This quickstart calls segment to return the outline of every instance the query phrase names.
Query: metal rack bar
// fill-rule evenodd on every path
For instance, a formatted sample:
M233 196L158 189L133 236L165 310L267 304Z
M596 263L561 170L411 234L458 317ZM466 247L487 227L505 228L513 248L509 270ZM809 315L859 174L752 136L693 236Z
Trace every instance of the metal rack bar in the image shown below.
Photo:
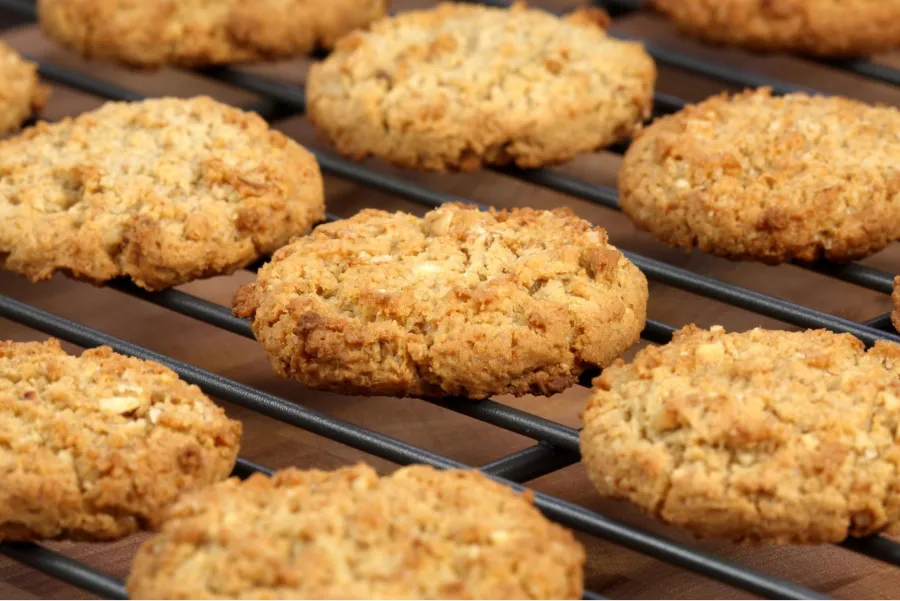
M557 449L545 443L538 444L513 453L484 465L480 469L511 481L522 483L535 479L579 462L581 455Z
M887 313L864 322L867 326L879 329L884 331L891 332L895 332L891 317L892 317L892 313Z
M235 466L231 475L241 479L245 479L255 473L261 473L267 475L272 475L273 470L239 457L237 458Z
M900 86L900 70L884 65L867 60L821 60L820 63L831 68L845 71L883 83L895 86Z
M85 77L81 74L28 55L22 55L27 59L38 64L38 72L41 77L65 86L104 98L126 101L137 101L143 99L143 95L113 83L90 77Z
M45 547L26 542L14 542L9 541L0 543L0 552L23 564L50 574L63 581L106 599L128 599L127 594L121 581Z
M648 277L667 284L761 314L798 326L809 328L825 328L838 332L851 333L870 346L880 338L900 343L900 336L882 331L853 321L831 315L794 303L723 282L673 266L658 260L636 255L623 250L624 255L643 271Z
M875 558L893 565L900 565L900 543L882 536L873 536L862 538L850 538L839 545L850 550L862 553L870 557Z
M432 404L459 413L539 441L544 441L558 448L578 453L579 435L577 430L512 407L490 400L472 401L464 399L445 398L443 399L423 399Z
M193 318L250 339L255 339L248 320L233 316L229 309L223 306L177 290L172 289L156 292L149 292L126 280L120 279L107 283L108 287Z

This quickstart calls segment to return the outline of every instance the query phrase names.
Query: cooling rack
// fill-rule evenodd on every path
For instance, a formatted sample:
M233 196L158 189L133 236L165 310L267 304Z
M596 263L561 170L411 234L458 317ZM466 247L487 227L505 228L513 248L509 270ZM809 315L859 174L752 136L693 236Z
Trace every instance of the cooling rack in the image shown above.
M448 458L147 349L0 294L0 316L85 348L106 345L121 353L159 362L211 395L400 465L422 463L441 468L469 467ZM535 504L550 518L575 529L763 597L797 599L828 597L798 584L753 570L659 535L653 534L552 496L535 491ZM824 328L857 336L868 346L880 338L900 342L887 314L859 323L693 272L640 254L625 251L625 255L652 280L804 328ZM425 401L533 439L536 444L480 467L485 473L505 484L521 489L524 483L578 462L578 430L490 400L475 402L447 399ZM122 582L37 543L0 543L0 551L18 561L99 596L112 599L127 598ZM436 190L312 149L323 172L432 208L451 201L475 203L468 199ZM271 122L302 114L306 103L304 89L233 68L215 68L198 71L201 75L259 95L264 99L244 108L255 111ZM815 90L649 43L646 47L657 63L733 86L744 87L770 86L777 93ZM233 316L229 308L177 290L150 293L122 280L108 285L121 292L247 338L253 338L248 322ZM583 181L553 169L524 170L508 167L493 169L503 175L619 211L615 189ZM34 58L39 65L42 78L108 100L139 100L144 96L117 84ZM855 263L840 265L824 262L800 267L882 293L891 293L893 274ZM900 543L877 536L845 541L841 547L900 567ZM900 86L900 71L868 61L829 61L827 66L890 85ZM676 328L650 319L641 337L651 343L667 343ZM0 9L32 21L37 14L30 0L0 0ZM640 0L606 0L599 3L616 18L642 9ZM655 96L655 114L668 114L685 106L685 100L659 92ZM234 473L241 478L269 469L239 458ZM610 149L621 155L627 148L627 142ZM483 3L503 7L503 2L488 0ZM584 598L603 598L589 590Z

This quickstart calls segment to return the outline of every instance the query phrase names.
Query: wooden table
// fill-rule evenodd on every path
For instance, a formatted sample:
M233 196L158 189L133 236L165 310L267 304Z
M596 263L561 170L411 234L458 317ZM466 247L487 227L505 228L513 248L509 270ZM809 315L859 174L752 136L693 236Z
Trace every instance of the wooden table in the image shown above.
M469 464L480 465L532 444L531 440L417 400L346 397L312 391L274 376L258 345L250 341L111 290L59 278L33 285L13 275L0 274L1 293L168 355ZM374 161L373 166L431 187L501 207L528 205L544 208L566 205L588 220L607 228L614 244L700 273L855 320L864 320L889 311L889 297L791 266L774 267L725 261L698 254L688 256L657 243L647 234L637 232L621 214L491 173L438 176L399 172ZM530 483L534 487L654 532L658 532L746 565L837 596L891 598L900 596L900 570L833 546L744 548L722 543L697 541L679 530L660 526L628 505L600 499L586 479L583 468L576 465ZM582 537L588 549L587 588L618 598L744 598L748 594L594 538ZM749 56L740 52L704 48L679 39L664 22L648 15L619 20L617 30L641 35L670 47L827 91L900 105L900 91L793 59ZM227 404L228 411L246 425L241 456L270 467L332 468L365 459L384 471L394 466L345 446ZM255 96L182 72L131 73L100 64L85 64L41 37L34 26L8 32L4 37L13 47L43 59L82 70L148 94L185 96L204 93L234 104L249 104ZM757 326L785 328L785 324L652 282L649 317L677 326L692 322L741 329ZM0 598L84 598L87 594L0 556ZM378 192L327 177L326 188L329 211L343 216L369 206L423 212L421 207ZM136 536L111 544L52 544L57 549L111 574L124 578L136 545L145 537ZM571 426L579 426L577 415L588 391L577 388L551 398L499 398L503 402ZM560 169L590 182L613 185L619 158L608 153L579 158ZM662 69L659 89L695 101L723 89L716 82ZM246 271L184 286L184 291L227 305L235 289L253 276ZM54 120L98 106L95 98L56 86L44 116ZM299 61L256 69L294 84L304 80L305 64ZM279 127L303 143L318 145L302 117L279 122ZM43 340L44 334L0 320L0 339ZM894 246L864 263L895 273L899 250ZM423 2L397 1L398 10Z

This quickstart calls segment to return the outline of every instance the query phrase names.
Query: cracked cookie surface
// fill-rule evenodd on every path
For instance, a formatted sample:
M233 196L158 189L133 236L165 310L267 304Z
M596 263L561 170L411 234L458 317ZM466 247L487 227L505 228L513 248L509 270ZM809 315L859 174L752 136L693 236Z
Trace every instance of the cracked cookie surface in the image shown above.
M440 471L424 466L410 466L380 478L373 469L363 464L332 471L285 469L270 478L259 473L243 483L233 479L185 496L170 508L158 535L140 547L127 584L130 598L337 599L579 599L582 593L584 550L569 531L546 520L526 497L473 471Z
M38 7L41 26L45 34L86 57L120 62L134 67L151 68L167 65L193 67L283 59L306 54L317 48L330 49L339 37L387 14L387 0L39 0Z
M356 32L342 39L328 59L311 67L308 83L308 115L319 131L344 154L357 159L375 155L402 167L437 171L472 170L481 166L513 163L524 168L565 161L578 154L599 149L627 137L650 113L656 73L654 63L640 44L615 40L605 35L606 15L598 11L580 11L565 19L517 5L509 10L462 4L442 4L431 10L409 12L374 23L369 32Z
M0 540L30 540L42 538L69 538L87 540L109 540L130 534L158 520L161 511L183 491L227 478L234 464L241 435L241 423L231 420L196 387L179 380L175 373L158 364L118 355L106 347L86 351L79 357L68 355L54 339L41 343L0 342L0 501Z
M592 480L602 495L628 499L664 521L690 529L697 535L747 542L823 543L895 529L900 514L900 345L880 341L868 352L856 337L821 330L798 332L755 330L730 334L717 326L708 331L689 326L676 333L671 344L641 350L631 364L616 363L595 380L594 394L583 411L582 457Z
M688 250L695 248L730 259L753 259L772 264L798 259L807 262L822 258L843 262L875 253L900 236L900 111L893 107L875 106L837 97L811 97L801 93L774 98L768 88L730 96L721 95L662 118L640 132L626 154L619 175L620 204L634 223L669 244Z
M352 394L432 397L461 396L481 398L494 394L552 394L571 386L586 367L607 365L637 340L646 320L647 283L642 273L607 241L605 229L595 228L566 209L551 211L520 209L488 213L463 205L446 205L420 217L366 209L352 218L323 225L275 253L272 261L260 269L257 281L240 289L234 299L235 315L247 317L277 372L315 388Z
M651 0L651 4L670 18L685 33L712 43L734 45L762 51L783 51L825 57L863 57L900 47L900 0L731 0Z
M24 59L15 51L0 40L0 134L16 130L31 116L43 108L49 94L49 88L41 84L38 77L36 64Z
M190 99L162 99L131 103L109 103L97 110L53 124L42 123L0 143L0 258L7 268L38 282L60 271L98 284L125 275L147 290L162 289L196 279L231 272L280 247L324 217L322 178L313 155L279 132L270 129L260 117L201 97Z

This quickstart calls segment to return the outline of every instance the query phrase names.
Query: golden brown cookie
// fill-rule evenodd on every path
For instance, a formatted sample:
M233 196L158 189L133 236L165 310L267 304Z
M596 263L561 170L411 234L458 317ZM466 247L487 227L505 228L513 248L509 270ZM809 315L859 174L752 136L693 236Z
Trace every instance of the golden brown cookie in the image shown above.
M282 59L305 54L319 47L331 48L339 37L386 14L388 0L38 0L38 7L41 26L45 34L88 58L116 61L131 66L145 68L173 65L192 67Z
M827 57L863 57L900 47L900 0L650 0L651 4L672 19L683 32L711 43L740 46L759 51L781 51Z
M603 495L628 499L666 522L686 527L698 535L748 542L803 543L839 542L848 536L865 536L894 527L900 519L900 345L880 341L869 351L853 336L820 330L795 332L757 330L727 334L719 325L708 331L689 326L676 333L671 344L641 350L630 365L619 362L596 379L594 393L583 412L582 455L592 481Z
M381 478L368 466L361 464L329 472L288 468L270 478L257 473L244 483L234 479L185 496L170 508L159 534L139 548L127 585L132 599L180 598L283 599L579 599L582 593L584 550L571 533L545 519L528 498L473 471L453 470L441 472L426 466L407 467Z
M153 523L181 491L210 484L228 476L234 466L241 434L241 423L231 420L195 386L184 383L173 372L161 365L119 355L106 347L85 351L79 358L66 354L55 339L42 343L0 342L0 499L0 540L30 540L40 538L63 538L101 540L122 537Z
M259 117L202 97L191 99L163 99L132 103L109 103L95 111L54 124L42 123L0 144L0 263L36 282L61 271L98 283L125 275L150 291L165 288L194 279L229 273L278 248L324 217L322 179L314 156L282 134L273 130Z
M551 212L523 209L487 213L465 205L446 205L420 217L366 209L352 218L324 225L276 252L272 260L260 270L257 281L238 290L234 303L235 315L247 317L277 372L315 388L351 394L432 397L462 396L479 399L496 394L554 394L572 385L587 367L607 365L637 340L645 322L648 290L645 276L607 241L606 232L574 216L567 208Z
M0 135L18 129L24 121L43 108L49 94L49 88L40 84L37 72L37 65L24 59L14 50L0 40Z
M565 19L517 5L508 10L474 5L445 3L431 10L409 12L376 22L368 32L355 32L340 41L328 59L311 67L308 83L308 116L322 134L344 154L359 160L373 154L402 167L436 171L473 170L485 164L534 167L568 160L580 153L593 151L627 137L650 113L656 73L654 63L640 44L613 40L603 31L608 19L601 11L580 11Z
M622 210L640 227L648 230L668 244L688 250L695 248L730 259L753 259L772 264L793 260L812 261L822 257L844 262L872 254L900 237L900 167L900 138L889 132L900 131L900 112L896 108L869 105L841 98L811 97L800 93L775 98L767 88L731 96L720 95L656 121L638 135L625 156L618 178Z

